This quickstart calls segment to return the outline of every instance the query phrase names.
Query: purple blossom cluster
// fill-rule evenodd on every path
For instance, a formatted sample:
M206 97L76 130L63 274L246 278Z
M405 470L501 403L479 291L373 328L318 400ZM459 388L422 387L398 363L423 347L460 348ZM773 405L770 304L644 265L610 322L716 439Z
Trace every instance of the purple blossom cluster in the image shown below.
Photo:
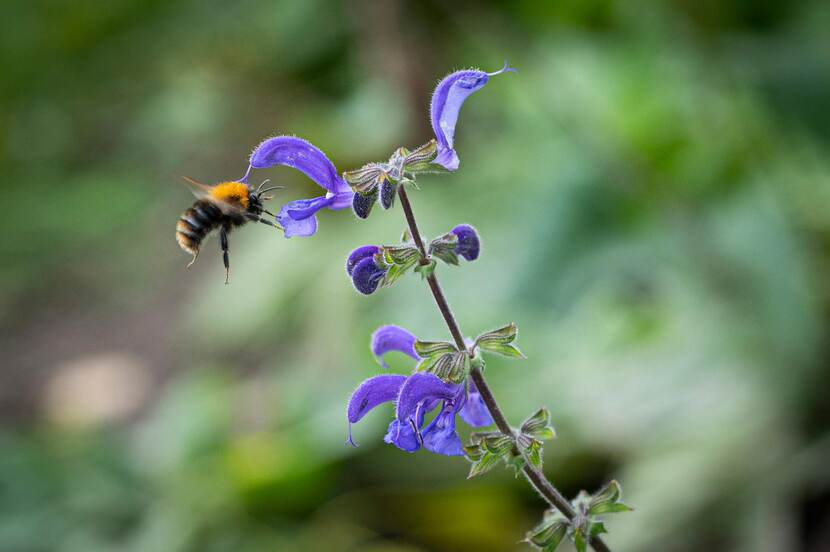
M492 425L492 419L473 382L468 380L458 384L443 381L432 373L416 372L408 376L392 374L383 374L367 379L359 385L349 400L347 414L349 425L349 443L355 445L352 436L351 425L359 421L376 406L388 402L396 402L395 417L388 428L383 441L407 452L415 452L422 446L430 452L451 456L463 456L462 445L455 428L456 415L473 428ZM401 352L416 360L422 360L413 347L417 337L399 326L385 325L374 332L371 345L372 351L383 367L387 367L384 358L385 354L392 351ZM425 426L426 417L435 410L435 417Z
M316 213L323 209L340 210L352 207L355 200L355 193L326 155L317 147L301 138L283 135L267 139L257 146L250 156L248 172L240 181L246 183L252 169L265 169L280 165L287 166L300 171L326 191L323 195L313 198L296 200L283 205L276 217L287 238L298 236L307 237L316 233L318 224ZM465 70L454 72L440 81L433 93L430 109L430 118L435 137L437 152L431 163L449 171L456 171L459 165L459 159L454 147L455 128L460 110L467 97L487 84L490 77L513 70L506 63L501 70L491 73L478 70Z

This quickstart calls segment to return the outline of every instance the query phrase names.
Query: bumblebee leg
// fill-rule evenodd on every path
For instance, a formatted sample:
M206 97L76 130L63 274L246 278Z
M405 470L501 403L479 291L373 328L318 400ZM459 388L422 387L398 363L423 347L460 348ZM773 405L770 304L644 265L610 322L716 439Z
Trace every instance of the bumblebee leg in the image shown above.
M223 255L223 261L225 269L225 285L228 285L229 279L229 253L228 230L226 227L222 227L219 233L220 241L220 245Z
M252 214L250 214L246 216L250 220L255 222L259 222L270 226L276 228L280 229L280 226L277 225L267 220Z
M199 253L199 252L198 248L193 255L192 259L186 266L188 269L195 263Z

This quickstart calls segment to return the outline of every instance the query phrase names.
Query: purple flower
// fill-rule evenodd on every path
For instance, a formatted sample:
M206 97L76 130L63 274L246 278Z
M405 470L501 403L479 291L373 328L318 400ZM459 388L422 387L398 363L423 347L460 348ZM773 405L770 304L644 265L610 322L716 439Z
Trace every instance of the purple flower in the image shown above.
M456 253L462 256L468 261L473 261L478 258L480 251L480 241L477 231L471 226L466 224L462 224L452 228L451 233L456 235L458 239L456 249Z
M380 252L380 248L373 245L365 245L353 250L347 259L346 266L347 273L351 278L354 286L356 290L365 295L371 295L377 288L388 269L385 265L379 264L375 256Z
M405 354L417 361L421 361L421 357L415 352L414 346L416 338L413 334L398 326L394 325L387 325L379 327L372 335L371 342L371 349L378 361L385 369L389 368L383 357L388 352L397 351Z
M433 453L451 456L463 455L461 443L455 428L456 414L474 428L492 424L492 420L473 382L449 383L430 373L417 372L407 377L399 375L380 375L369 379L360 384L349 400L347 415L349 423L349 443L354 445L350 426L358 421L370 410L381 403L396 401L395 419L389 425L384 441L408 452L414 452L422 446ZM377 357L392 350L402 352L418 359L413 347L415 338L411 333L397 326L383 326L374 333L372 343L372 351ZM435 417L424 427L425 415L437 409Z
M431 123L437 141L438 153L433 163L440 165L450 171L455 171L459 165L459 159L454 149L454 134L458 116L461 107L469 95L482 88L488 82L489 77L510 71L516 71L505 62L503 68L497 72L489 73L478 70L463 70L452 73L439 82L433 93L430 109Z
M281 165L292 167L302 172L327 191L326 195L319 197L292 201L283 206L275 218L284 229L286 237L299 236L311 236L316 232L317 226L316 212L324 208L339 210L349 207L352 203L353 193L348 185L338 173L335 167L322 151L305 140L290 136L278 136L263 141L251 154L249 168L261 169Z

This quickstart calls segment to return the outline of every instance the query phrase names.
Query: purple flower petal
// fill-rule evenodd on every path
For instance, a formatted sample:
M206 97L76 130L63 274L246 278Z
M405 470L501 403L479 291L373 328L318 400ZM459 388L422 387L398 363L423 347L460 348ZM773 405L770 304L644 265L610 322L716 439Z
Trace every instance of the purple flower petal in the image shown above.
M372 335L371 344L371 350L381 365L387 369L389 368L383 357L387 352L394 351L402 352L417 361L421 360L420 356L414 351L414 344L417 338L413 334L398 326L394 325L387 325L379 327Z
M347 192L349 188L332 163L321 150L303 139L291 136L279 136L264 140L252 153L250 159L250 166L259 169L282 165L294 168L302 172L319 185L332 193Z
M303 202L314 201L312 200L297 200L284 205L276 216L276 220L283 227L285 237L288 238L295 236L306 237L313 235L317 229L317 219L315 214L299 220L295 219L291 212L298 212L307 207Z
M460 409L459 414L464 422L473 427L481 427L493 424L492 418L480 394L471 381L467 399L462 408Z
M354 445L351 435L351 424L357 423L367 412L382 403L394 400L398 395L401 387L407 378L401 375L380 375L368 379L361 383L351 396L347 409L347 418L349 422L349 443Z
M461 107L468 96L483 87L488 81L490 77L508 71L514 71L506 64L501 70L494 73L488 73L477 70L464 70L453 73L444 78L436 87L433 93L430 111L432 127L437 140L438 150L437 156L433 162L442 166L448 170L453 171L459 167L459 160L454 148L454 134L458 116Z
M328 194L326 195L332 199L332 203L327 207L331 210L339 210L351 207L354 194L350 189L346 191L338 192L334 194Z
M304 199L292 201L286 205L286 212L294 221L300 221L312 216L321 209L330 205L333 201L331 197L323 196L311 199Z
M458 243L456 247L456 252L468 261L473 261L478 258L480 251L480 240L476 230L471 225L463 224L453 228L451 232L456 235L458 239Z
M347 259L346 266L347 275L351 276L353 272L355 265L362 260L372 256L380 252L380 247L373 245L364 245L353 250Z
M424 448L434 453L450 456L463 456L463 451L461 441L455 430L455 416L456 412L455 407L451 404L447 404L443 410L439 413L421 433Z
M414 414L419 403L429 400L440 399L450 400L457 395L460 386L456 384L446 383L433 374L427 373L415 373L407 378L400 391L398 398L396 412L396 418L403 422Z
M390 424L384 438L384 442L395 445L398 448L407 452L416 452L420 447L420 441L418 436L413 428L408 422L404 423L394 419Z
M376 290L381 280L385 274L385 270L377 266L373 257L369 257L363 259L356 264L352 272L352 282L356 290L365 295L370 295Z

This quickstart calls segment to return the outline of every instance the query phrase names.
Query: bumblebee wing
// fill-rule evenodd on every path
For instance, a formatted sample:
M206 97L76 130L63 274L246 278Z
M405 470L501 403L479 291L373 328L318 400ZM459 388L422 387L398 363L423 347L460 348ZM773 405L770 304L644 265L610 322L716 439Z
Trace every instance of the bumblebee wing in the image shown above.
M215 197L210 194L212 186L199 182L191 178L185 176L181 176L190 190L197 198L207 200L211 202L221 209L226 214L244 214L246 211L239 206Z
M196 197L201 199L205 197L210 193L211 187L210 185L204 184L186 176L181 176L181 177L185 184Z

